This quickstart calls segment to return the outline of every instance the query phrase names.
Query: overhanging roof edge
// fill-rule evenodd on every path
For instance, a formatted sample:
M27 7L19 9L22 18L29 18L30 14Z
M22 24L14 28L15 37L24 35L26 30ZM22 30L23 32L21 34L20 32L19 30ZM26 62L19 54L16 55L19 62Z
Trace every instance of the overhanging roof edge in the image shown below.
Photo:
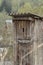
M27 17L31 17L37 19L35 18L39 19L43 19L43 17L30 13L26 13L28 14L24 13L24 14L11 14L9 15L15 18Z

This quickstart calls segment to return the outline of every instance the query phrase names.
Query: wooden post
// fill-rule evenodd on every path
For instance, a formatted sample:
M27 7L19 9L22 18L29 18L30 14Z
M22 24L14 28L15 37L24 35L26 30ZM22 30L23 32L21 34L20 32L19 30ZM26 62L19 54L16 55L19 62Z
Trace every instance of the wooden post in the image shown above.
M37 23L39 21L35 20L35 24L34 31L34 45L33 43L34 47L33 49L35 50L33 54L34 54L34 65L39 65L37 64L38 60L37 55L38 57L37 52L38 52L37 45L38 44L37 41L37 33L38 29L37 31L38 26Z

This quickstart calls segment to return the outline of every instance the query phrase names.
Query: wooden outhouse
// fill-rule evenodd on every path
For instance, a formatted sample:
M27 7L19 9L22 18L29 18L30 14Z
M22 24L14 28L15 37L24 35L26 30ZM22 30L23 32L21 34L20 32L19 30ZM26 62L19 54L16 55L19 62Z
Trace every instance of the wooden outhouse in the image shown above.
M43 63L43 53L42 55L43 50L42 52L43 46L43 17L42 17L29 13L25 14L27 13L21 14L13 14L15 13L9 15L13 17L12 18L14 29L14 65L42 65Z

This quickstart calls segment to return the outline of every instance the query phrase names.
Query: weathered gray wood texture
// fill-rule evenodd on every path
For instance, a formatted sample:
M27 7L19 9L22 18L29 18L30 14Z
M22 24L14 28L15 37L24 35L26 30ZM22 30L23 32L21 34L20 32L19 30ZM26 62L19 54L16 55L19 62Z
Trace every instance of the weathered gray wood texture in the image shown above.
M17 65L15 64L20 65L43 65L43 21L35 19L34 21L15 21L13 22L14 28L14 44L15 42L14 47L14 64ZM26 39L31 42L26 43L25 44L25 40L27 42ZM22 42L21 43L21 41L22 41ZM24 42L24 43L23 44L23 42Z

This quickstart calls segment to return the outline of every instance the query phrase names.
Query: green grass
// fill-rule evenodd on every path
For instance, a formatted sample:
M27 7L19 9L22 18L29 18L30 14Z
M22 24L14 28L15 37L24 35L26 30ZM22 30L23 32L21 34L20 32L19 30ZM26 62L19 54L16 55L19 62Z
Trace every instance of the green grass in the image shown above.
M0 0L0 5L1 7L2 0Z

